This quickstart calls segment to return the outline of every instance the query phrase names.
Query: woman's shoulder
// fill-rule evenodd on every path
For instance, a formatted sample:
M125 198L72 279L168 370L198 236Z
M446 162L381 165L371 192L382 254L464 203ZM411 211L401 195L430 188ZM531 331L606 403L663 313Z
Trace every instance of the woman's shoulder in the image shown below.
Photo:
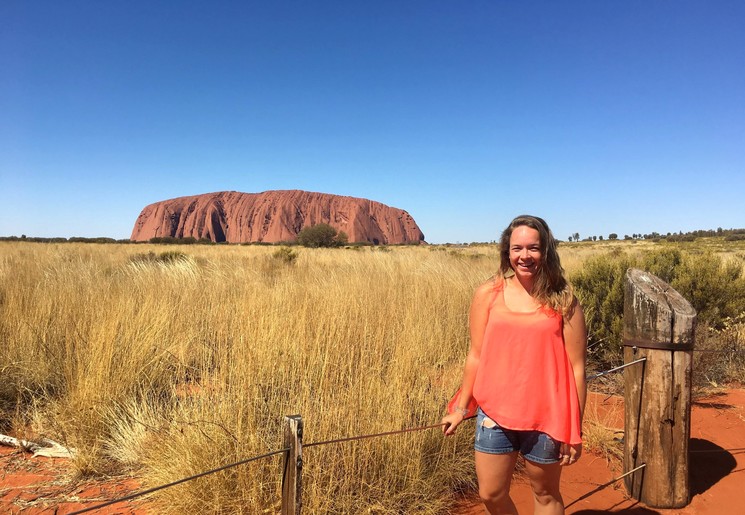
M581 304L579 300L573 292L570 292L568 306L564 315L564 319L571 319L577 316L584 317L584 313Z
M504 279L498 275L494 275L486 281L480 284L476 289L474 295L474 299L491 299L495 293L502 290L504 286Z
M552 307L558 316L562 316L565 321L572 319L578 311L582 315L582 309L580 303L571 288L569 288L556 298L556 306Z

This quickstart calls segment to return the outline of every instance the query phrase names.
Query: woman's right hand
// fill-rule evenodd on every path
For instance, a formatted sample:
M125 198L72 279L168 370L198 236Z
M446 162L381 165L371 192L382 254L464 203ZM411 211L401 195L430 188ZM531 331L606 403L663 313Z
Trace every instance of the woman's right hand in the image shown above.
M449 436L453 434L456 430L458 426L464 420L464 416L460 411L456 411L445 416L441 421L443 425L443 432L445 436Z

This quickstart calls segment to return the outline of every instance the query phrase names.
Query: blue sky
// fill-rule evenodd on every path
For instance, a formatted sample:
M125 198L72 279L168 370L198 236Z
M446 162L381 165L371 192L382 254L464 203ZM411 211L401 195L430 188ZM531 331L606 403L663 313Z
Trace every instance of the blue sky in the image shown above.
M0 235L128 237L141 208L153 202L180 196L226 190L253 192L278 189L300 189L367 198L408 210L432 243L493 240L512 217L525 212L545 217L558 237L685 231L699 229L745 227L745 1L725 1L375 1L106 2L4 0L0 5Z

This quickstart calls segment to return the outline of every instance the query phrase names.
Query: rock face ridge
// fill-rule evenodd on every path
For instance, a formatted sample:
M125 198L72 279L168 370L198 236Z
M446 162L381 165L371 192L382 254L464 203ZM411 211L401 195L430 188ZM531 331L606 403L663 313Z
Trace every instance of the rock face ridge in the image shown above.
M130 240L135 241L147 241L154 237L191 237L229 243L263 242L272 243L294 240L303 228L324 222L347 234L350 242L366 242L381 244L419 243L424 241L424 236L414 220L406 211L366 199L297 190L278 190L259 193L220 192L175 198L150 204L142 210L135 223Z

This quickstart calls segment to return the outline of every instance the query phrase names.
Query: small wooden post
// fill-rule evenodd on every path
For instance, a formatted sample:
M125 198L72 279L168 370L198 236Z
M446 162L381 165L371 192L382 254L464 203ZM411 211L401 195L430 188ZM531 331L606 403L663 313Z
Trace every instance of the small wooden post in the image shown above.
M625 484L630 496L651 507L660 508L678 508L689 504L688 445L690 434L691 373L696 311L680 294L654 275L638 269L629 269L625 275L624 290L624 362L647 358L643 363L625 368L624 372L625 390L625 426L624 473L644 464L645 468L625 478Z
M302 469L303 464L302 455L303 421L300 415L284 416L285 426L283 442L283 448L289 448L284 461L283 474L281 515L300 515L301 511Z

